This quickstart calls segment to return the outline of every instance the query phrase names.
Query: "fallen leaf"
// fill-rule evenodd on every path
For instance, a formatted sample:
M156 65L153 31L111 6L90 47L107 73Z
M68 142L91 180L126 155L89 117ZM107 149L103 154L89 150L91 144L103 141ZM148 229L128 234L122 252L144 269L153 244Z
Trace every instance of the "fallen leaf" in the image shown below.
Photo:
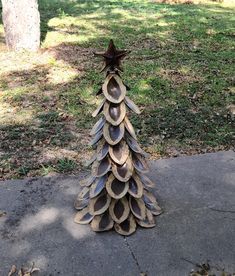
M0 209L0 217L2 217L6 215L6 212L5 211L1 211Z
M13 274L17 272L17 269L15 265L12 265L10 272L9 271L8 276L12 276Z

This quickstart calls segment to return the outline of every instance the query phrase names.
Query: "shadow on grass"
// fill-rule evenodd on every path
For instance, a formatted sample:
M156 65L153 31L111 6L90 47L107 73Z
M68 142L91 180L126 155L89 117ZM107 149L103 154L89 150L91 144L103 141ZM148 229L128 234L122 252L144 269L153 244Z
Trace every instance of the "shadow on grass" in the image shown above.
M56 17L60 18L64 18L68 16L74 17L78 17L90 15L95 15L90 19L94 19L97 11L104 10L104 16L109 18L111 14L113 19L120 18L119 14L114 15L112 12L113 9L119 6L125 9L133 8L133 2L131 1L117 2L119 1L100 1L96 0L92 1L81 0L75 1L61 1L53 0L49 1L43 0L39 0L39 9L41 17L41 41L45 41L44 40L48 31L52 31L55 29L47 25L49 20ZM65 32L72 34L78 32L71 27L71 30ZM99 20L103 20L103 18L99 18ZM78 29L81 31L81 28ZM83 29L86 31L86 28Z
M65 172L78 171L83 159L81 156L88 141L88 135L87 131L82 129L88 124L90 126L88 115L91 107L90 103L82 100L77 92L77 84L78 80L75 76L70 82L53 84L47 79L50 72L50 66L36 66L31 70L13 71L8 74L3 76L1 85L8 88L1 99L2 105L7 104L8 110L1 119L0 132L0 137L1 141L0 148L1 177L9 177L13 178L18 177L32 176L40 174L46 174L55 171L60 173ZM69 111L72 105L78 119L77 125L73 113ZM11 88L7 87L10 83Z
M92 52L106 47L109 39L114 38L118 46L130 49L131 53L124 63L124 80L131 88L130 95L143 110L141 116L132 116L132 121L138 132L141 142L152 151L160 144L166 147L195 148L226 149L232 147L232 120L227 114L226 106L231 103L234 80L232 66L234 60L233 51L232 10L218 6L194 5L162 5L147 1L44 1L39 1L42 23L42 38L47 46L39 55L49 54L52 58L47 64L35 66L28 70L15 70L2 75L1 85L4 89L3 103L15 108L18 113L23 112L23 116L30 111L32 115L26 123L7 123L1 126L1 154L3 174L10 178L12 169L14 177L29 175L31 170L36 175L48 172L51 167L61 171L74 171L74 162L80 162L87 143L88 130L94 120L90 118L91 109L95 106L94 93L99 87L103 77L98 71L100 67L99 62L93 58ZM57 76L57 70L61 70L61 61L63 65L62 71L73 70L77 71L69 79L58 81L61 77L58 72L57 83L50 79ZM43 159L45 155L53 155L52 151L56 151L57 158L51 163ZM50 39L46 37L46 33L55 35Z

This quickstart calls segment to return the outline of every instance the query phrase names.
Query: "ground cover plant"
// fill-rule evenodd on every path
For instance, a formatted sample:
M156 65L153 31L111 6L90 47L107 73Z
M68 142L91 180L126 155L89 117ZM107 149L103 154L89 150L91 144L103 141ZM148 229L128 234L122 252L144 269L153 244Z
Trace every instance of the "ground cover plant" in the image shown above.
M220 3L209 1L202 1L198 4L191 3L177 4L159 3L159 1L139 0L112 0L106 1L96 0L92 1L78 0L39 0L41 19L41 50L37 53L18 53L8 52L4 44L4 34L2 24L0 29L0 178L5 179L61 173L77 173L83 166L83 162L93 152L87 145L89 140L88 133L94 122L90 116L99 101L95 96L103 76L99 73L100 63L90 57L92 52L106 48L110 38L113 38L118 47L132 50L123 65L125 83L131 87L128 95L141 107L142 115L130 117L141 143L152 158L200 153L234 148L234 137L235 59L235 4L231 1Z

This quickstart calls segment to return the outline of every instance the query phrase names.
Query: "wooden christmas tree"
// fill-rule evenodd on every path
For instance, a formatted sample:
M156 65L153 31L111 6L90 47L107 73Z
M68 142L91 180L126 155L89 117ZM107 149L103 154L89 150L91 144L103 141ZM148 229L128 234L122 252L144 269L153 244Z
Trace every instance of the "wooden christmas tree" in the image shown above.
M86 224L90 223L93 231L106 231L114 228L116 232L122 235L129 235L135 232L137 224L143 227L149 228L155 226L155 220L153 215L158 215L162 212L150 190L154 185L145 174L148 172L148 166L145 159L145 154L137 142L137 138L134 129L127 116L129 110L139 114L139 109L126 94L127 88L122 81L120 74L121 69L120 64L121 59L126 56L127 51L123 50L117 50L112 39L106 52L95 54L103 57L105 62L104 70L106 71L106 77L104 82L100 91L103 95L103 100L99 106L92 115L95 117L102 113L102 115L89 133L94 137L89 144L96 148L96 152L94 156L90 161L92 168L91 176L80 183L83 188L79 194L75 202L75 207L78 211L75 217L75 222L81 224Z

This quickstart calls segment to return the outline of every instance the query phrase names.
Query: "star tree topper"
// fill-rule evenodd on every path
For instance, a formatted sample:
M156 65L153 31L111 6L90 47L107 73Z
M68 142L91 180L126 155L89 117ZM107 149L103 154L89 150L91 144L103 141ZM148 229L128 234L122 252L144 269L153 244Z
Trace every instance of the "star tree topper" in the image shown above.
M113 71L115 69L119 69L117 70L122 71L121 64L121 60L130 52L126 50L117 50L114 44L112 39L111 39L108 47L106 51L107 52L99 52L93 53L97 56L102 56L104 59L105 64L104 65L101 71L101 72L109 69L109 70Z

